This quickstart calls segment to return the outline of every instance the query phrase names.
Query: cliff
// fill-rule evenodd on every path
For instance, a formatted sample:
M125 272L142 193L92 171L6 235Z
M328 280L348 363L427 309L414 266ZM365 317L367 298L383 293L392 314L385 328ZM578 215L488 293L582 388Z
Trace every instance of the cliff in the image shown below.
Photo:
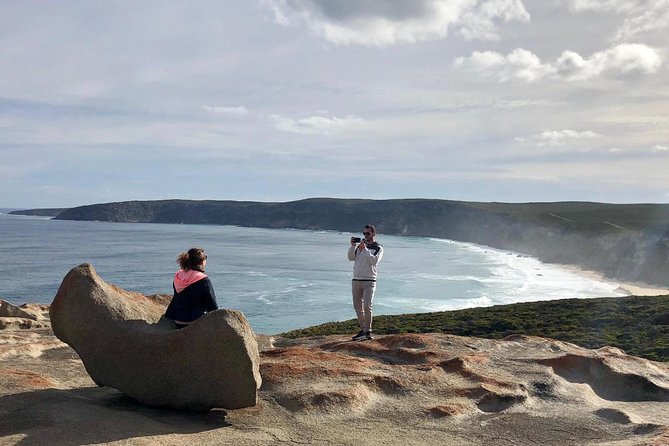
M172 200L124 202L92 205L73 208L58 214L57 219L135 222L233 225L251 227L337 230L357 232L367 223L375 223L380 233L409 236L435 237L480 244L527 254L548 262L572 264L600 272L611 278L628 281L638 281L669 287L669 204L646 204L622 205L580 202L534 203L515 204L501 203L484 203L421 199L389 200L365 200L316 198L283 203Z

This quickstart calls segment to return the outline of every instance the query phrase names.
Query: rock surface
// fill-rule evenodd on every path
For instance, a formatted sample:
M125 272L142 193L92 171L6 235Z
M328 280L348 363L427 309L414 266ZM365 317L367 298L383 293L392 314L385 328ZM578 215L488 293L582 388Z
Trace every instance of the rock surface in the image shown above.
M37 318L36 316L22 309L3 300L0 300L0 317L11 317L31 319L36 320Z
M554 340L518 336L499 341L438 334L377 336L373 341L351 342L349 337L333 336L289 340L281 338L264 339L260 360L263 381L257 406L226 413L215 409L203 414L156 409L139 404L112 389L95 387L74 350L58 341L49 330L0 330L0 347L13 345L0 359L0 445L159 444L181 445L204 444L255 445L305 444L368 445L406 444L464 446L530 445L569 446L669 446L669 365L629 356L614 348L590 350Z
M207 314L184 329L176 330L170 321L161 319L167 299L163 296L146 296L125 291L104 282L90 265L84 264L73 269L66 275L50 308L51 323L55 335L74 349L79 355L93 381L100 386L110 386L147 405L182 409L203 410L218 408L236 409L255 405L261 381L259 369L257 344L253 333L243 314L229 310L218 310Z
M40 328L47 328L50 326L48 322L48 306L36 304L25 304L21 306L17 306L0 299L0 330L11 328L15 328L24 329L31 328L35 329Z

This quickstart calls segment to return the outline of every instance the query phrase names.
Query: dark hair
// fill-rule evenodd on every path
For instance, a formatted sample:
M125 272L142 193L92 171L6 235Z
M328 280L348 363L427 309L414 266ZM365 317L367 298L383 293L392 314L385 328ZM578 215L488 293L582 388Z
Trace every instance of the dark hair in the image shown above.
M207 258L205 251L201 248L191 248L188 252L184 252L178 255L177 262L183 270L194 270L203 271L202 264Z
M376 235L376 230L375 226L371 224L368 224L363 228L368 229L371 231L372 235Z

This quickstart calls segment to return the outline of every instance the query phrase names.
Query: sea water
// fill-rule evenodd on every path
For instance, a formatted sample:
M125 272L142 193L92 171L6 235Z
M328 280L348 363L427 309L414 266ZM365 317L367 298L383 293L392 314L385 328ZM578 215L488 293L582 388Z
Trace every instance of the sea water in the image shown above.
M353 319L350 288L352 265L346 256L352 234L333 231L280 230L209 225L152 224L67 221L0 214L0 263L4 267L0 279L0 298L15 304L27 302L50 303L55 295L63 277L73 267L84 262L91 263L103 279L125 289L148 294L160 293L171 294L177 254L195 246L203 247L208 253L207 272L213 283L219 306L243 311L256 331L271 334L331 321ZM375 315L425 312L564 298L580 298L624 295L617 283L591 279L556 266L514 253L471 244L431 238L402 237L379 234L377 238L384 248L374 303Z

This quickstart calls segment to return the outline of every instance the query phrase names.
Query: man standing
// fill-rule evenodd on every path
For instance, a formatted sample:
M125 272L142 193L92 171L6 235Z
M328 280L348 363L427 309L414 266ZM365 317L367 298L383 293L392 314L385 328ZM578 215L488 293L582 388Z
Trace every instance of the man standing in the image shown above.
M351 237L351 246L348 251L348 259L355 262L353 270L352 289L353 305L356 312L360 328L360 332L352 338L353 340L372 339L371 331L372 325L372 302L374 295L376 285L377 271L377 266L383 255L383 247L375 241L376 230L374 225L369 224L364 227L363 234L365 238L359 239Z

